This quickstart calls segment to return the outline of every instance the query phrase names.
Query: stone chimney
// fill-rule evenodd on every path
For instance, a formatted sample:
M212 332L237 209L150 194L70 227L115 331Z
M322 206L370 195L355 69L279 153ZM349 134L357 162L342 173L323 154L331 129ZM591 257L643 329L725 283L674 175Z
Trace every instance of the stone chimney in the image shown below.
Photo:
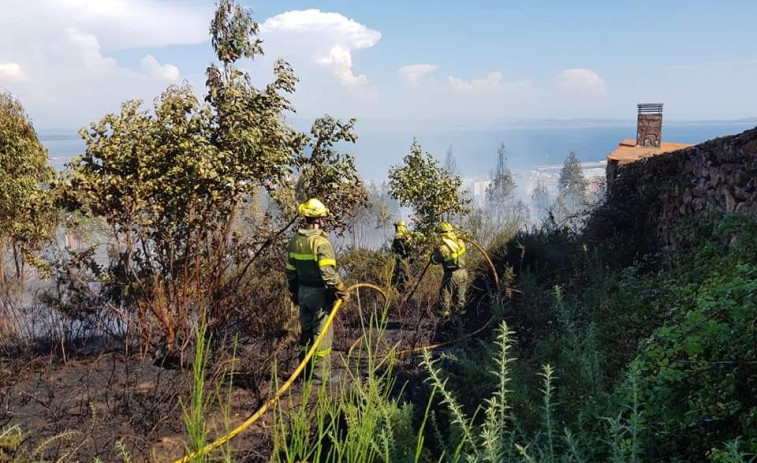
M641 147L660 148L662 139L662 115L663 103L651 103L649 104L638 104L637 135L636 142L636 146Z

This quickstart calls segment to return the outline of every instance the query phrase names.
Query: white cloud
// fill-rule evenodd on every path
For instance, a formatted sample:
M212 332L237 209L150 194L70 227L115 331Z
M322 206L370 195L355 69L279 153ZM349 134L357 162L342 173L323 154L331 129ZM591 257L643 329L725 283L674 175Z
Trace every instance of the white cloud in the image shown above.
M92 34L82 32L72 28L66 29L66 37L73 50L78 54L85 70L91 73L104 73L117 71L119 67L117 62L114 58L103 56L99 42L96 36Z
M576 68L563 70L558 77L558 84L564 91L581 96L593 95L598 96L603 96L606 91L604 82L597 73L590 69L584 69Z
M334 81L355 95L372 95L368 78L365 74L356 74L354 70L353 56L355 51L374 47L381 38L381 33L338 13L326 12L314 9L285 12L268 19L261 25L261 36L265 39L266 55L281 57L293 63L296 69L305 70L310 78L318 79L317 72L311 75L313 64L328 71Z
M410 86L415 87L419 86L424 77L432 73L437 69L437 65L427 64L416 64L414 65L407 65L402 67L397 71L400 75Z
M329 52L328 56L318 59L318 64L331 68L334 76L340 84L348 88L361 87L365 87L368 83L367 77L363 74L359 75L355 75L352 71L352 58L351 51L341 45L334 45Z
M153 56L148 54L140 60L140 66L143 72L145 73L150 77L157 80L162 80L171 83L177 83L181 78L181 74L179 69L177 66L170 64L161 65L157 59Z
M380 32L370 29L366 26L344 16L338 13L328 12L323 12L317 9L310 9L306 10L295 10L279 14L266 20L261 27L261 33L278 31L302 34L317 33L324 33L342 44L349 44L355 48L369 48L375 45L381 38Z
M451 75L448 79L450 86L457 91L476 92L485 92L497 90L501 87L503 76L502 72L492 72L483 78L475 79L468 81L462 79Z
M14 62L9 62L5 63L0 63L0 82L4 81L11 82L22 82L27 80L27 78L19 64Z
M208 40L208 25L213 9L212 3L189 0L4 0L0 17L0 63L4 63L0 75L2 85L19 97L39 125L81 125L98 118L108 111L117 111L121 102L127 99L139 98L150 101L165 88L167 82L177 82L181 77L179 69L171 64L161 64L154 56L161 56L154 52L135 65L129 65L116 59L112 53L117 50L200 43Z
M184 44L196 44L209 40L208 23L212 13L212 5L195 1L123 0L40 0L43 9L49 11L73 27L87 31L97 36L104 47L108 49L123 49ZM11 0L12 4L22 2L17 0Z

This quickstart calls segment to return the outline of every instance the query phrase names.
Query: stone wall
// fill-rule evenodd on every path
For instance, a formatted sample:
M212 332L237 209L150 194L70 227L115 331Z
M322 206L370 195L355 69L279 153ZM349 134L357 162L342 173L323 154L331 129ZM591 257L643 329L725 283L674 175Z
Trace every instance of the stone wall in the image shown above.
M608 163L607 174L608 194L604 212L606 216L603 222L614 221L616 226L626 227L630 232L649 234L649 239L659 245L675 245L671 231L682 218L694 216L708 211L737 212L757 214L757 127L740 134L714 139L692 147L622 165Z

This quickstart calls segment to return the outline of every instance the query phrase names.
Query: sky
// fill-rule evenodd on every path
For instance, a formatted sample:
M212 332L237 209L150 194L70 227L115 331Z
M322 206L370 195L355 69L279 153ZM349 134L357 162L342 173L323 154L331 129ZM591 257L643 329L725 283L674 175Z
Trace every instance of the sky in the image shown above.
M271 80L273 62L280 57L290 62L301 81L292 100L298 112L292 118L311 119L325 113L342 118L357 117L391 129L416 124L448 126L551 119L634 119L636 102L665 102L666 117L679 120L730 119L757 117L757 3L753 0L719 2L691 0L467 1L295 1L243 0L259 23L266 55L242 64L260 87ZM149 102L169 85L188 81L199 95L204 92L204 71L213 59L207 28L215 4L208 0L0 0L0 85L21 99L39 129L75 129L118 109L121 102L132 98Z

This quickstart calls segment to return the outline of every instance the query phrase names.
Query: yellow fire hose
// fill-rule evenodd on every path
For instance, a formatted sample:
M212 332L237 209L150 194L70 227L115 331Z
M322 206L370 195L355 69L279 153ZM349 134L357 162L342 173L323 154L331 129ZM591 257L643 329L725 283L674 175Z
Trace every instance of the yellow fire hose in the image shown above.
M262 417L267 410L278 402L283 395L292 385L295 381L302 373L310 359L314 356L316 350L325 336L328 329L332 323L342 304L342 300L338 299L334 305L331 312L325 322L321 331L299 365L289 378L276 392L269 400L244 422L230 432L207 445L203 448L174 461L173 463L187 463L218 448L228 442L251 426ZM385 299L387 296L385 291L375 285L364 283L358 283L347 288L347 292L351 292L356 289L361 288L369 288L378 291Z
M412 354L428 350L432 350L447 346L473 337L482 332L493 322L494 317L491 317L485 324L476 330L461 337L453 340L440 343L401 350L394 353L399 356ZM464 238L460 239L475 246L485 259L490 269L492 275L495 281L495 288L499 289L499 278L493 263L483 247L471 240ZM361 334L350 347L348 351L348 357L356 358L351 355L354 350L364 338L364 334ZM429 266L430 262L424 269L414 287L410 295L415 291ZM401 304L404 304L409 297L403 299Z
M250 427L262 417L268 409L277 403L283 395L294 383L304 370L307 363L311 360L342 305L342 299L337 299L319 334L301 362L289 378L276 392L270 399L245 421L234 429L203 448L174 461L173 463L188 463L201 456L209 453L227 443ZM397 355L403 355L421 351L435 349L472 337L481 332L493 322L493 317L477 330L458 339L446 342L396 352ZM492 261L482 247L471 240L463 239L465 241L472 244L481 252L488 264L496 283L497 289L499 286L499 279ZM360 288L369 288L377 291L387 300L387 293L377 286L366 283L358 283L347 288L348 293ZM362 334L349 350L350 354L363 337Z
M486 251L477 243L467 238L461 237L461 239L467 243L474 245L482 255L486 261L491 271L493 277L495 281L495 288L499 290L500 281L495 267L492 261Z

